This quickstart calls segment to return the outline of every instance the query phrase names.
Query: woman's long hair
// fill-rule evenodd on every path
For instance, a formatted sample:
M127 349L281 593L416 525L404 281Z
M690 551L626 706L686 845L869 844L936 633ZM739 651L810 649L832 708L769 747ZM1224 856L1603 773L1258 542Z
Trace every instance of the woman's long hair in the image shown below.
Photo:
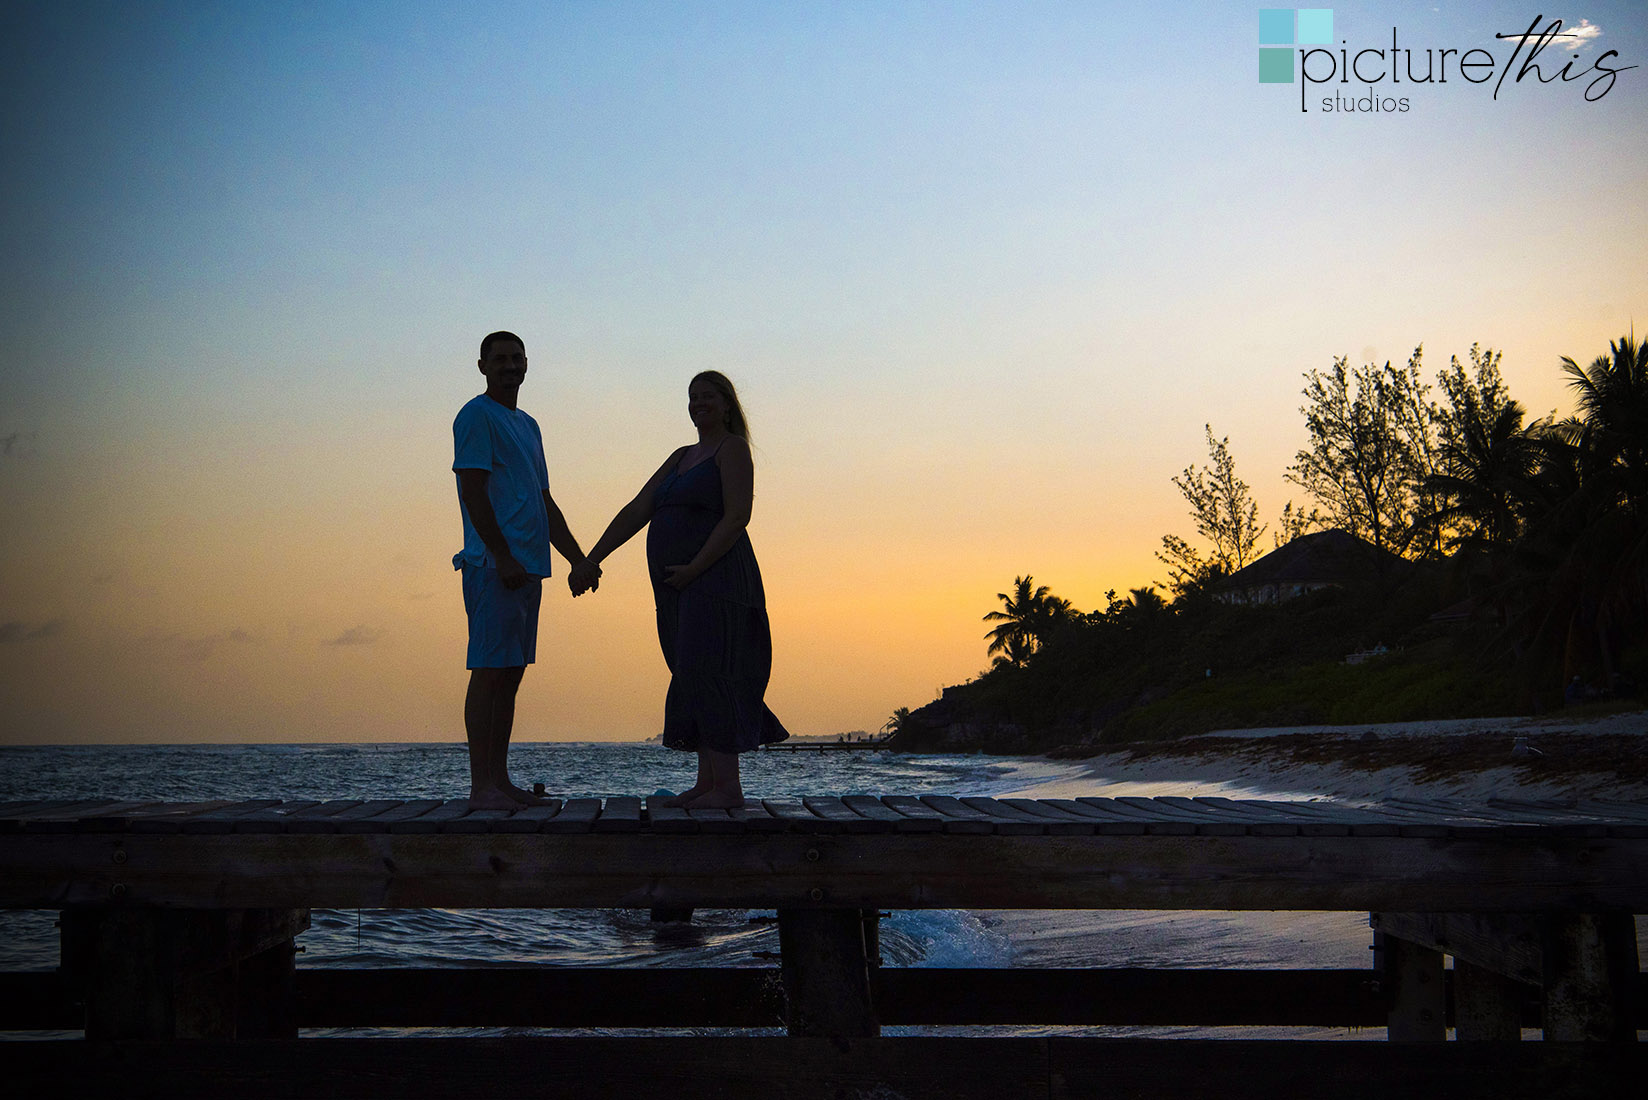
M732 382L724 374L714 370L706 370L695 375L689 384L689 389L700 381L707 382L717 389L727 404L726 427L730 433L749 441L750 435L746 419Z

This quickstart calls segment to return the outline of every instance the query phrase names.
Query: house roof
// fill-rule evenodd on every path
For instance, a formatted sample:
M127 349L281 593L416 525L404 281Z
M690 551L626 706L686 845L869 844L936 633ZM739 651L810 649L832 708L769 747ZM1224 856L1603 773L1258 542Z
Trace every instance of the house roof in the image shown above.
M1343 530L1333 529L1303 535L1255 561L1233 574L1218 585L1218 590L1234 590L1274 584L1283 585L1334 583L1343 584L1372 578L1393 569L1405 569L1412 564L1392 553L1381 549Z

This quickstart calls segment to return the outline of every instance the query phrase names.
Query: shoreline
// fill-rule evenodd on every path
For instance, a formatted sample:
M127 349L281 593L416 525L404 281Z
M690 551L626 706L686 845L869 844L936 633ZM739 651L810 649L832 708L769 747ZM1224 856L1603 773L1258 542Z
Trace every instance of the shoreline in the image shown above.
M1505 718L1218 731L1170 741L1141 743L1062 762L1081 767L1080 775L1035 786L1019 793L1032 797L1202 795L1367 802L1393 797L1479 801L1495 798L1648 801L1648 710L1588 718Z

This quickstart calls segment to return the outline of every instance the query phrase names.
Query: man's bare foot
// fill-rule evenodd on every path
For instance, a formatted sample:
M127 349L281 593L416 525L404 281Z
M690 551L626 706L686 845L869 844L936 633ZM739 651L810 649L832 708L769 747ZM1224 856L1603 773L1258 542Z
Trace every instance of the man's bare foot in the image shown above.
M678 795L671 796L662 800L661 805L668 808L685 808L692 802L707 793L711 788L694 786Z
M544 805L547 800L517 786L511 782L506 782L505 792L519 804L525 806Z
M494 788L481 791L472 791L468 801L471 810L506 810L513 811L521 808L521 803L506 791Z
M745 800L741 793L733 793L712 789L685 804L687 809L706 809L719 808L723 809L742 808L745 804Z

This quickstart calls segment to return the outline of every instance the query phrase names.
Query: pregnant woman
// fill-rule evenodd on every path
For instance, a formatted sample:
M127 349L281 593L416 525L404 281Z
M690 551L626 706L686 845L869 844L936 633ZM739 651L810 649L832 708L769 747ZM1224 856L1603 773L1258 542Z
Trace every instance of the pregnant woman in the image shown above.
M588 556L588 565L570 578L575 591L592 586L604 559L650 523L647 545L648 568L655 595L659 641L672 676L666 699L663 742L667 748L697 752L697 778L692 787L668 803L689 808L728 808L743 805L738 755L789 736L763 701L773 655L760 571L746 530L753 503L753 464L745 419L732 383L718 371L705 371L691 379L688 411L699 437L695 444L675 450L631 502L616 515Z

